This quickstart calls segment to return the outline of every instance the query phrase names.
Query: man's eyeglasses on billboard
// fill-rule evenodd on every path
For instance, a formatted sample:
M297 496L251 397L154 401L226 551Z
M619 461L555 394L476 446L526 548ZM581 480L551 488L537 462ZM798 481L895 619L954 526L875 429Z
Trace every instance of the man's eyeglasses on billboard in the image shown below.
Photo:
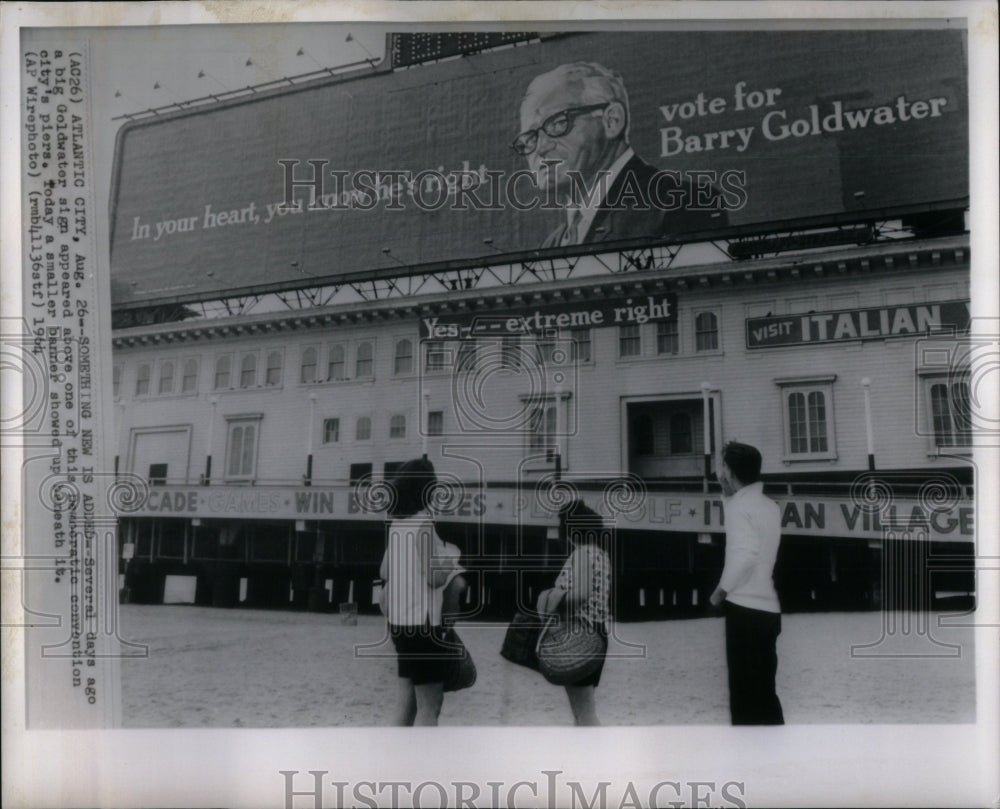
M537 147L539 132L544 132L549 138L556 138L565 135L572 127L577 117L600 110L606 109L611 102L602 103L566 109L549 116L538 128L527 130L516 137L511 146L514 151L523 156L533 153Z

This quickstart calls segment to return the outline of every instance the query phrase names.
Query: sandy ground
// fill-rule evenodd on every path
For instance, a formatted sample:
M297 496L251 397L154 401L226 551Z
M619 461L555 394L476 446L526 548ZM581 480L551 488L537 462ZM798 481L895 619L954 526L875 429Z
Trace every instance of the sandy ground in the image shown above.
M361 616L356 626L343 625L340 615L176 606L121 606L121 638L148 646L148 656L122 662L123 717L125 727L305 727L389 725L397 690L395 662L382 617ZM913 615L869 613L786 614L779 642L778 690L788 723L954 723L975 721L975 665L971 629L939 626L934 614L923 627ZM702 619L617 624L597 698L603 724L631 726L729 723L722 618ZM468 623L457 626L478 667L476 687L445 696L441 725L570 725L572 719L563 689L548 684L536 673L513 665L498 655L505 627ZM852 645L875 644L853 654Z

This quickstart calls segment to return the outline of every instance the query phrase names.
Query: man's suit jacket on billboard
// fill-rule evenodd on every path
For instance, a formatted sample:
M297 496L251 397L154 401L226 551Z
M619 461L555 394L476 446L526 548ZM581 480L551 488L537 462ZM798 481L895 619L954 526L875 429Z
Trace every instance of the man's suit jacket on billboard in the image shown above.
M609 188L588 229L579 242L585 244L616 241L646 237L665 237L695 232L702 232L723 227L727 224L726 211L688 210L688 206L694 199L694 189L684 176L684 197L680 206L673 210L665 210L649 200L650 185L658 170L637 156L633 156L625 165ZM543 248L560 246L569 224L565 221L551 232L542 244ZM658 192L665 202L677 187L670 179L662 179ZM633 178L626 187L626 180L629 175Z

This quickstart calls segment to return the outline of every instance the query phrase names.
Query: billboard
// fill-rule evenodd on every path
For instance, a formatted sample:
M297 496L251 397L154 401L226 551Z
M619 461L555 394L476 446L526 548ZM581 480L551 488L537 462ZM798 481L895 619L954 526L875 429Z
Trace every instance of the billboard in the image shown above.
M909 212L966 207L968 196L968 133L966 47L963 30L847 31L668 31L573 34L401 70L375 69L130 122L119 132L111 205L112 296L118 307L206 299L238 291L255 291L459 267L552 248L609 249L619 240L680 241L693 236L881 219ZM702 212L661 230L645 224L631 230L595 217L579 236L562 197L537 187L527 158L510 147L521 129L520 102L534 77L578 61L597 63L620 74L627 96L625 137L643 169L642 188L619 188L616 202ZM605 105L583 106L578 98L566 101L572 116L550 140L570 138L608 116ZM610 187L601 187L591 204L609 205L616 174ZM617 221L639 221L630 210Z
M910 337L945 331L952 333L966 333L970 324L970 301L933 302L923 305L889 306L863 309L843 310L774 317L750 318L746 319L746 347L751 349L871 339L884 339L892 337Z
M555 302L527 309L506 309L502 315L477 315L466 313L422 318L420 324L421 338L444 340L460 338L523 335L544 336L560 329L595 328L643 324L647 322L675 321L677 317L677 294L663 293L655 296L645 295L614 299L595 300L583 303Z

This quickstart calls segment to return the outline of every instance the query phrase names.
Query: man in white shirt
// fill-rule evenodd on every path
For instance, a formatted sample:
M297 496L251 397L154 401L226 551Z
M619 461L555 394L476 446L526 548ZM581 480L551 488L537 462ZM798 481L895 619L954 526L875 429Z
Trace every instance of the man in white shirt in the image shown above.
M660 171L635 154L629 142L630 115L628 98L621 75L594 62L567 63L535 78L528 87L520 108L521 132L512 144L515 151L525 157L546 200L555 200L564 208L564 221L549 234L542 247L554 247L705 231L725 226L728 219L716 189L696 187L680 172Z
M719 478L725 497L726 546L724 568L719 584L709 599L715 607L725 602L727 659L729 678L731 720L733 725L784 725L782 707L775 690L775 677L777 665L776 641L781 629L780 607L773 581L773 573L780 541L780 509L775 502L764 496L760 473L762 462L760 452L753 446L730 441L723 449Z

